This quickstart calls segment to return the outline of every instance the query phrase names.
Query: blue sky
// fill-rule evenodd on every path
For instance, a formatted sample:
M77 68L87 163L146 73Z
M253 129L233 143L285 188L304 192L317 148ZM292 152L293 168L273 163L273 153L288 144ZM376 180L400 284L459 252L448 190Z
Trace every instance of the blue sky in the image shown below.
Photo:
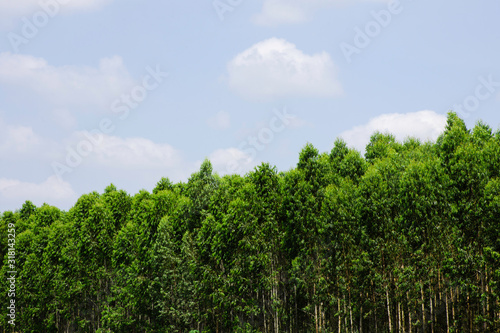
M96 190L102 192L110 182L132 194L142 189L151 190L163 176L175 182L187 180L205 158L209 158L218 174L245 173L265 160L285 171L295 166L302 147L309 141L323 152L331 149L336 138L340 136L361 152L375 130L393 132L400 141L409 136L433 140L443 131L448 110L455 109L471 128L480 118L496 130L500 123L500 3L495 0L473 1L297 0L144 1L132 0L19 0L0 3L0 211L17 209L28 199L39 205L45 202L68 210L80 195Z

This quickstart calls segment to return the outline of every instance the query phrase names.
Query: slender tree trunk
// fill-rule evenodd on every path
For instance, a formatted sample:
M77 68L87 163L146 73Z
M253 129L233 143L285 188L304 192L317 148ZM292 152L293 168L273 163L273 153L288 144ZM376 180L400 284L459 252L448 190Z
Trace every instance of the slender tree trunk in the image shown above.
M285 303L286 314L288 318L287 322L286 331L290 333L294 332L293 331L292 316L293 318L293 309L291 306L291 301L290 303L291 297L290 299L291 296L286 292L290 290L289 289L287 286L284 290L285 290L285 300L284 305ZM288 285L287 282L286 285Z
M421 281L421 291L422 309L422 318L423 328L423 332L426 332L426 324L425 307L425 301L424 296L423 285Z
M406 320L404 308L404 304L402 307L402 329L403 333L406 333Z
M318 309L316 304L314 305L315 319L315 332L317 333L319 332L318 325Z
M295 312L295 317L294 319L295 323L294 327L295 327L296 332L298 332L298 322L297 301L297 292L296 285L294 285L294 294Z
M409 333L412 333L412 320L411 311L410 309L408 313L409 317Z
M469 317L469 332L472 332L472 311L470 307L470 293L471 292L467 291L467 313Z
M320 303L318 306L318 322L319 332L322 332L322 308Z
M485 319L486 317L486 310L485 297L487 297L485 285L485 273L484 275L485 270L483 270L481 278L481 287L482 292L481 301L482 312L483 322L483 331L486 332L487 328L487 324Z
M374 311L375 327L375 333L378 333L378 324L377 311L377 307L375 307ZM373 293L373 304L376 304L376 300L375 293ZM373 285L373 282L372 283Z
M350 324L350 332L353 332L353 325L352 310L351 295L351 291L349 286L349 308Z
M491 317L490 308L490 298L489 281L488 270L486 270L485 275L485 280L486 300L486 310L488 318L493 318Z
M388 320L389 328L389 332L393 333L392 328L391 315L390 306L390 302L389 297L388 288L386 285L386 294L387 308Z
M324 304L320 303L319 306L319 331L322 332L324 323L323 322L323 309L322 305Z
M263 291L262 296L262 302L263 314L264 328L264 332L268 333L267 332L266 317L266 312L265 303L264 294L265 294Z
M490 297L489 282L488 271L486 271L486 283L485 281L486 287L485 285L486 291L486 310L488 318L493 319L494 317L491 312L490 309L490 303L491 301Z
M359 330L359 333L362 333L363 331L363 308L361 304L360 309L360 317L359 328L360 326Z
M314 282L313 289L313 300L314 304L315 320L315 329L316 333L318 333L318 310L317 305L315 300L316 290L316 286Z
M273 284L273 290L274 296L273 294L274 300L275 302L272 303L278 302L278 277L277 275ZM279 333L279 310L277 306L276 305L275 314L275 318L274 323L275 329L275 333Z
M347 330L348 325L346 313L347 313L346 304L346 296L344 295L343 299L344 319L344 325L346 328Z
M435 291L434 296L434 300L432 304L434 308L433 309L434 313L433 322L436 323L437 323L437 319L436 306L440 307L439 306L440 303L441 305L441 300L438 294Z
M398 302L397 305L397 309L398 325L398 331L400 332L402 331L401 326L401 311L400 302Z
M455 318L455 314L454 299L454 290L452 289L454 289L452 286L451 291L451 301L452 317L452 325L454 325Z
M340 296L338 299L338 333L341 333L341 317L340 300Z
M433 303L432 294L432 290L431 288L429 297L430 313L431 329L431 333L434 333L434 322Z
M449 307L448 296L446 292L445 293L445 298L446 314L446 321L447 333L451 332L450 331L449 320Z
M409 333L412 333L412 309L410 307L411 302L409 297L409 293L407 291L407 300L408 308L409 324Z

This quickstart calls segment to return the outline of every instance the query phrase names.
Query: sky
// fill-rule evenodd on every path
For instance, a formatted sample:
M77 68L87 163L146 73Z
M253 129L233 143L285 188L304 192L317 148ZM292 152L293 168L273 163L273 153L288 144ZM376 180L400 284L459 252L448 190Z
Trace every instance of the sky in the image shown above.
M310 142L321 152L329 152L338 136L361 153L374 131L389 132L402 141L411 135L424 141L436 139L445 128L447 111L455 110L471 129L480 119L497 131L500 125L500 4L498 0L466 1L399 0L206 0L200 1L118 0L0 0L0 211L18 210L27 199L39 206L46 203L68 211L82 194L96 191L102 193L109 183L133 195L142 189L151 191L163 176L174 182L187 181L207 157L218 174L246 173L265 161L283 171L296 167L301 148Z

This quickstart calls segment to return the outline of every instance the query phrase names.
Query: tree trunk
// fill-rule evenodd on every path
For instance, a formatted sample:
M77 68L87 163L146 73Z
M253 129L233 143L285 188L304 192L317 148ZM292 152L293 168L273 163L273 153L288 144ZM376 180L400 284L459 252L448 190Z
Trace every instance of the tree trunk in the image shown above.
M275 333L279 333L279 311L278 307L276 307L275 312L274 324L275 328ZM273 294L274 300L273 304L278 301L278 278L277 276L275 282L273 285Z
M313 300L314 304L315 320L315 329L316 333L318 333L318 310L317 305L315 300L316 290L316 286L314 283L313 288Z
M432 296L433 295L429 295L430 306L430 310L431 328L431 333L434 333L434 324L433 301ZM430 293L431 294L432 294L432 289Z
M448 333L450 332L449 321L449 307L448 296L446 292L445 293L445 298L446 314L446 322L447 328L446 332Z
M350 286L349 289L349 307L350 323L350 331L353 332L353 325L352 310L351 295Z
M421 308L422 306L422 318L423 328L423 332L426 332L426 326L425 309L425 301L424 296L423 285L421 281L421 299L422 303Z
M340 298L338 298L338 333L341 333L341 315L340 302Z
M362 333L363 331L363 308L361 304L360 309L360 316L359 329L359 333Z
M454 299L454 292L452 287L451 289L451 301L452 317L452 325L454 325L455 318L455 314Z
M400 332L402 331L401 326L401 311L400 302L398 302L397 305L397 309L398 325L398 331Z
M409 333L412 333L412 315L411 317L412 311L410 307L410 302L409 293L407 292L408 309L409 323Z
M402 318L402 329L403 333L406 333L406 320L405 315L404 306L403 306L401 311L402 315L401 314Z
M346 297L344 294L343 301L343 305L344 313L343 311L344 317L344 325L346 328L347 330L348 325L347 320L347 316L345 314L347 313L346 304Z
M295 322L294 326L297 333L298 332L298 328L297 330L298 325L298 321L297 302L297 294L296 285L294 285L294 294L295 312L295 316L294 320Z
M393 333L392 332L392 324L391 320L390 303L388 289L387 285L386 288L386 292L387 308L388 320L389 328L389 332Z
M469 319L469 332L472 332L472 311L470 307L470 294L468 290L467 293L467 312Z
M375 327L375 333L378 333L378 325L377 320L378 322L377 315L377 308L375 307L374 311ZM374 293L373 296L373 303L376 304L376 298Z
M262 303L263 315L264 331L265 332L267 333L266 316L266 312L265 303L264 294L265 294L263 291L262 296Z
M484 270L481 275L481 288L482 292L481 301L482 312L483 324L483 332L486 332L487 328L486 322L485 317L486 319L486 312L485 297L488 297L486 296L485 281L485 276L484 272L483 274Z

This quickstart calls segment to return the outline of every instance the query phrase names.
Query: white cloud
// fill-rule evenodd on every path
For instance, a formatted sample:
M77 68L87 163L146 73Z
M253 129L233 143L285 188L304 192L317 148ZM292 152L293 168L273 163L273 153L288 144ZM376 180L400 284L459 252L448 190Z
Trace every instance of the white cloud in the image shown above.
M11 89L19 89L21 93L35 94L49 103L55 108L80 107L91 109L97 107L108 110L111 102L132 86L133 82L123 63L121 57L101 58L98 68L89 67L67 66L56 67L48 64L46 60L27 55L12 54L8 52L0 53L0 85L4 85Z
M77 126L77 121L74 115L67 109L54 109L52 112L52 117L55 123L56 123L64 129L68 130L72 129Z
M223 111L219 111L217 114L207 120L207 123L211 128L219 130L228 128L231 126L230 115L228 112Z
M66 182L58 180L57 176L51 176L41 183L36 183L24 182L19 180L13 179L0 178L0 204L1 202L0 211L2 211L8 207L16 207L21 208L22 204L27 200L32 201L35 205L39 206L44 203L47 203L52 205L70 207L68 206L74 203L77 197L70 184Z
M388 2L391 0L265 0L263 4L262 11L253 17L254 24L268 26L283 24L292 24L301 23L307 21L312 17L314 12L323 8L334 6L342 6L359 2Z
M62 142L50 141L39 136L29 127L4 125L0 122L1 135L0 158L10 158L13 152L30 159L34 165L45 167L53 166L56 161L59 169L53 169L54 174L41 183L34 183L22 178L24 170L0 179L0 212L9 209L19 209L26 200L30 200L39 206L45 202L63 209L69 209L81 193L75 193L71 185L82 187L82 180L103 181L108 180L118 185L131 187L132 193L143 187L151 188L162 177L168 177L174 181L187 180L190 174L199 170L200 162L186 159L181 152L170 144L154 142L148 139L139 137L123 138L116 136L78 131ZM223 174L246 173L259 164L249 152L234 148L214 150L209 156L216 172ZM72 163L68 164L68 157Z
M342 93L342 88L336 76L336 68L328 53L324 52L312 55L305 54L294 45L283 39L273 38L258 43L239 54L227 64L229 84L231 89L244 97L251 99L263 99L288 96L316 96L327 97L336 96Z
M340 135L346 142L350 146L364 153L366 146L369 142L372 134L377 131L384 133L388 132L394 135L398 141L403 141L408 137L414 137L423 141L432 140L436 140L440 134L444 131L447 121L447 116L435 113L434 111L425 110L416 112L403 114L397 113L387 114L383 114L370 120L367 124L355 127L340 134Z
M181 153L172 146L165 143L156 143L148 139L136 137L134 138L123 138L116 136L106 135L102 134L98 135L83 131L75 133L72 139L74 151L80 151L87 152L91 149L90 153L79 154L87 165L123 169L143 169L166 168L174 168L182 165L182 160Z
M111 2L113 0L14 0L4 0L0 2L0 20L5 26L6 22L11 25L12 21L22 16L26 16L29 20L33 14L40 12L44 12L53 17L61 12L72 12L84 10L92 10L97 9L106 4Z
M214 171L218 172L221 175L238 173L239 174L244 174L252 169L260 163L252 158L252 156L245 152L239 149L235 148L229 148L225 149L218 149L211 153L208 158L212 164Z
M1 130L0 135L1 140L0 143L0 154L11 153L25 153L34 150L41 145L42 140L39 136L35 134L32 128L27 126L0 126Z
M57 143L42 137L35 132L32 127L26 126L7 124L0 118L0 159L12 161L13 160L23 160L37 158L48 159L57 157L59 145Z

